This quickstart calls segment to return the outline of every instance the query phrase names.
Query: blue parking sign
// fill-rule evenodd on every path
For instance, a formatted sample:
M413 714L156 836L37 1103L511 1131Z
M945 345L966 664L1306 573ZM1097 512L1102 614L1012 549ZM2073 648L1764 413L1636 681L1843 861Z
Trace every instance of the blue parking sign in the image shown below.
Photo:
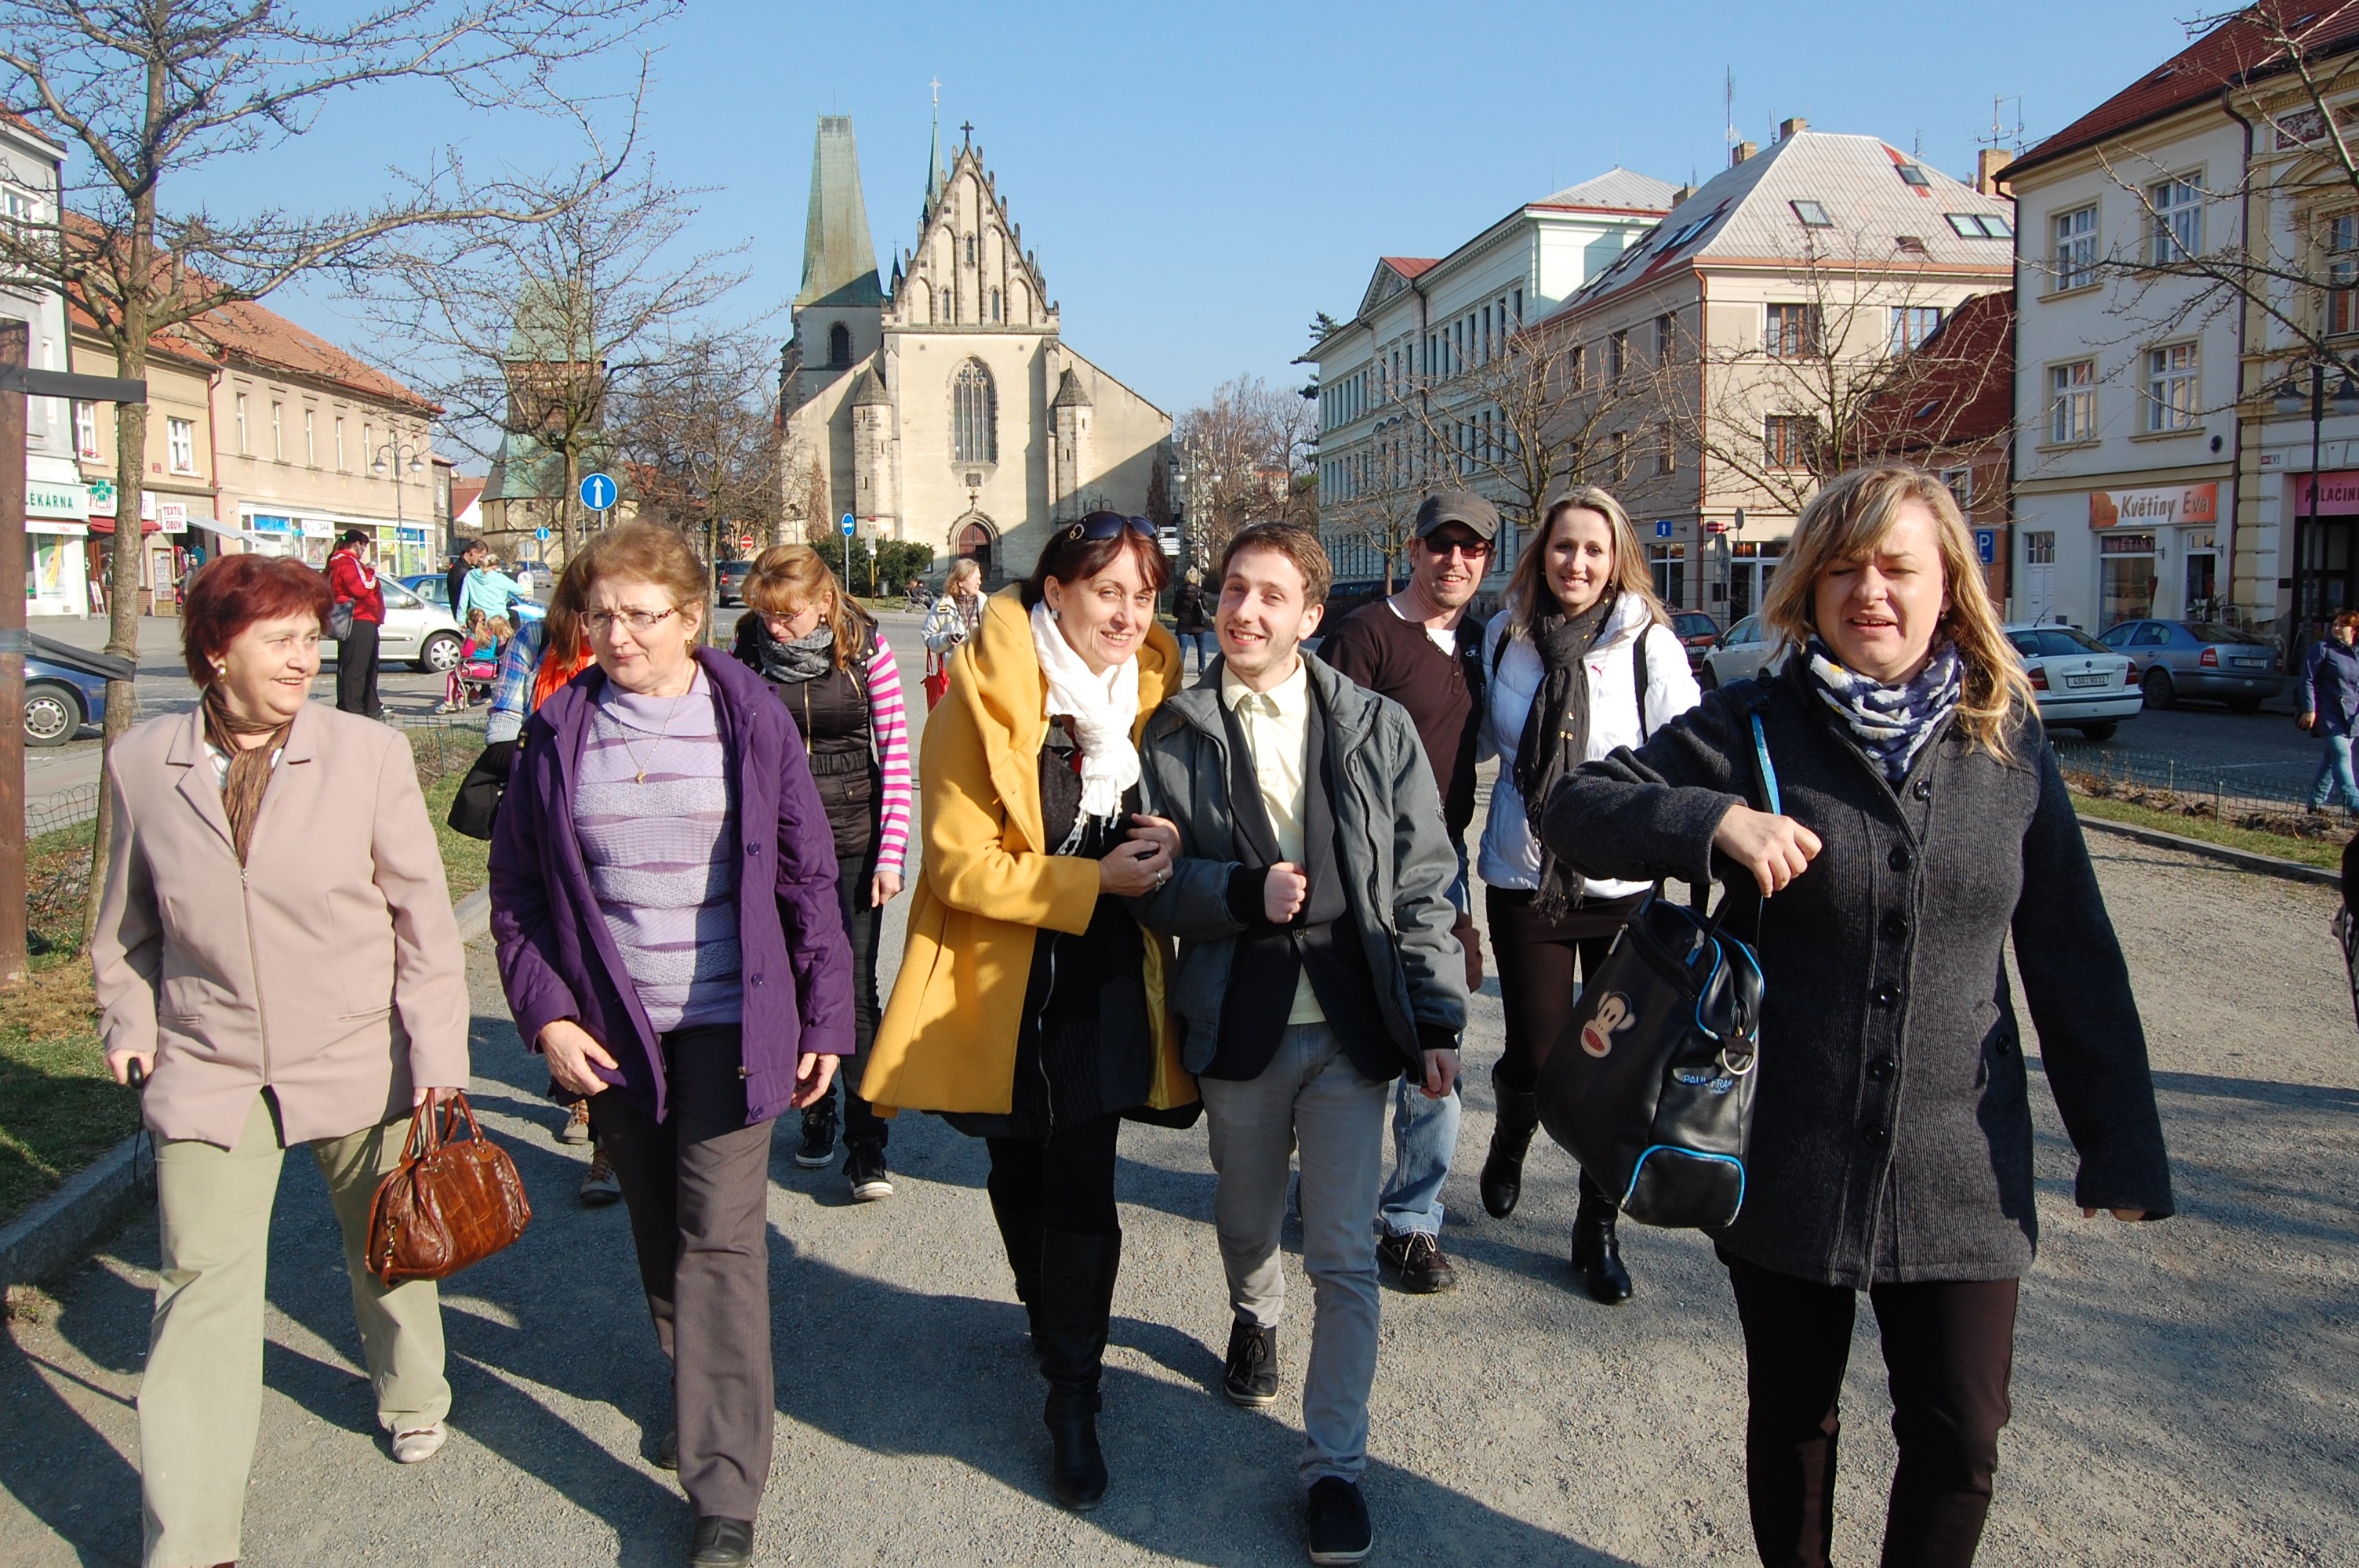
M1973 530L1974 544L1978 558L1982 564L1988 565L1995 563L1997 535L1997 529L1982 528Z

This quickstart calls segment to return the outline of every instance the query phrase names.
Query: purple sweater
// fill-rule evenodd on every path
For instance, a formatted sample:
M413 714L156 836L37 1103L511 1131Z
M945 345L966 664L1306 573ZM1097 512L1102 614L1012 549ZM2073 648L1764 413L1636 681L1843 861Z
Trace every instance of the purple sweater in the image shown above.
M713 688L724 768L736 812L721 838L732 867L740 975L738 1000L749 1123L770 1119L788 1108L800 1055L853 1054L850 956L838 903L833 840L792 720L761 679L722 651L699 649L699 668ZM661 1119L667 1115L666 1082L657 1034L598 904L572 805L603 676L593 667L557 692L530 717L500 813L490 856L491 922L506 993L520 1036L531 1046L552 1020L572 1020L607 1048L620 1066L603 1075L625 1100Z

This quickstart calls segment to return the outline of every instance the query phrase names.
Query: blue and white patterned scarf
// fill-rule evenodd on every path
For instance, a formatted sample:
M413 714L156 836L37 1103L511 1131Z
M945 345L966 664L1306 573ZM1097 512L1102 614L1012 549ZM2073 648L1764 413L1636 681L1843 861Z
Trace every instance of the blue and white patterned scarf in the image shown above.
M1960 701L1962 689L1962 663L1954 643L1945 639L1934 648L1930 664L1914 678L1898 686L1886 685L1843 667L1822 639L1813 635L1808 648L1810 672L1821 699L1847 726L1863 752L1895 784L1906 776L1918 752Z

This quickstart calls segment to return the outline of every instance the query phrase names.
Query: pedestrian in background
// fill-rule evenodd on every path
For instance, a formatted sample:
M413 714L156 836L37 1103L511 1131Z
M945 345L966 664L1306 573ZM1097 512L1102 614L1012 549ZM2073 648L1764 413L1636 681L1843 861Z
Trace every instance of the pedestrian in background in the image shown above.
M1953 1568L1972 1562L1984 1526L2008 1401L2019 1279L2032 1262L2037 1230L2028 1079L2005 962L2010 938L2039 1040L2043 1073L2080 1159L2074 1196L2084 1216L2157 1220L2173 1212L2170 1182L2137 1006L2077 820L2021 667L2003 637L1957 503L1932 473L1886 463L1833 480L1805 507L1761 612L1793 654L1781 675L1715 692L1639 749L1585 764L1557 788L1545 812L1548 848L1586 876L1637 880L1671 871L1701 885L1717 853L1757 881L1763 1056L1742 1211L1714 1239L1730 1275L1746 1346L1746 1484L1756 1545L1765 1564L1829 1563L1843 1385L1859 1291L1867 1291L1881 1331L1898 1452L1881 1560L1889 1568ZM1760 777L1765 752L1788 815L1772 815Z
M1499 522L1496 507L1472 492L1451 492L1425 497L1417 512L1408 551L1411 579L1400 592L1346 615L1320 643L1319 657L1351 681L1402 704L1415 725L1434 779L1458 867L1451 892L1470 994L1482 985L1480 941L1473 917L1464 836L1473 817L1484 703L1482 623L1467 613L1488 566ZM1405 1074L1395 1087L1393 1115L1395 1172L1380 1196L1378 1257L1411 1292L1433 1292L1454 1286L1454 1271L1439 1242L1445 1212L1440 1196L1454 1157L1462 1105L1460 1092L1430 1098Z
M378 1184L398 1165L413 1107L467 1082L469 1000L442 863L406 740L396 730L308 702L331 597L327 581L299 560L238 554L215 561L192 582L183 629L184 661L201 695L195 712L149 719L121 738L107 769L114 810L104 886L91 948L106 1055L118 1083L136 1061L147 1077L140 1110L158 1144L158 1264L153 1325L138 1401L147 1568L226 1563L236 1560L262 1403L266 1259L284 1150L308 1143L335 1210L377 1418L399 1463L419 1463L441 1449L450 1401L437 1286L428 1280L385 1286L365 1267L369 1208Z
M946 662L951 654L978 632L984 613L981 568L973 558L960 558L949 569L942 595L937 600L921 631L928 652Z
M734 655L769 683L795 723L826 811L837 857L839 904L852 949L855 1055L842 1064L844 1174L855 1201L880 1200L893 1192L886 1162L887 1125L859 1094L857 1074L874 1043L879 1011L876 967L885 905L902 890L911 802L911 774L903 689L893 653L873 618L841 592L832 570L810 546L774 546L755 560L742 589L749 611L738 622ZM840 1125L834 1087L804 1111L796 1162L803 1169L823 1169L833 1160Z
M2359 651L2354 651L2354 637L2359 637L2359 611L2344 611L2334 615L2328 636L2312 646L2305 657L2297 704L2299 725L2327 747L2310 789L2310 810L2322 813L2331 795L2339 792L2345 812L2359 814L2359 780L2354 780L2353 736L2359 728Z
M453 609L463 622L467 611L480 609L487 616L509 616L512 605L530 598L523 585L503 570L501 561L486 553L480 563L470 570L462 587L462 601Z
M1486 630L1483 656L1492 672L1486 741L1501 760L1482 843L1480 866L1506 1014L1505 1050L1493 1076L1499 1108L1479 1188L1488 1213L1506 1218L1519 1202L1524 1162L1538 1119L1538 1077L1566 1025L1571 1004L1647 893L1647 880L1585 879L1544 845L1537 829L1556 781L1582 764L1643 740L1696 705L1701 693L1653 585L1650 568L1625 509L1602 488L1582 487L1550 504L1507 589L1506 604ZM1627 1301L1634 1288L1617 1245L1618 1195L1607 1193L1583 1172L1570 1257L1591 1298L1607 1305Z
M1206 643L1209 629L1205 595L1200 568L1190 568L1173 599L1174 633L1184 653L1192 648L1195 654L1196 670L1201 674L1207 658Z
M1180 942L1170 995L1186 1026L1186 1067L1199 1076L1215 1172L1214 1217L1233 1319L1222 1388L1234 1404L1266 1408L1277 1398L1277 1331L1287 1295L1280 1239L1293 1158L1299 1152L1303 1266L1316 1292L1299 1463L1307 1548L1312 1563L1356 1563L1372 1550L1373 1530L1362 1490L1381 1309L1375 1238L1386 1109L1405 1072L1435 1099L1453 1093L1468 998L1448 892L1456 871L1430 768L1408 714L1298 651L1320 625L1332 569L1315 533L1297 524L1259 523L1232 536L1221 565L1217 671L1169 700L1146 730L1147 801L1173 818L1180 845L1171 877L1137 903L1142 921Z
M675 1465L696 1518L690 1568L730 1568L750 1562L754 1521L769 1473L776 1418L766 1204L773 1119L820 1098L852 1044L851 974L823 808L792 724L763 682L721 651L697 647L709 584L702 563L676 531L636 523L596 534L574 558L582 624L597 665L547 697L533 714L497 821L490 859L492 924L506 992L521 1038L544 1054L558 1083L590 1098L592 1121L621 1184L657 1340L673 1364L674 1433L657 1444L658 1462Z
M1168 992L1163 945L1142 930L1127 902L1169 876L1171 825L1137 815L1138 730L1178 685L1178 649L1154 618L1167 568L1155 540L1116 513L1093 513L1052 535L1028 580L991 598L960 662L962 672L926 726L921 763L923 857L901 967L860 1092L878 1106L940 1111L959 1130L987 1141L988 1194L1049 1392L1042 1416L1051 1436L1051 1491L1069 1509L1095 1508L1109 1483L1094 1422L1123 1238L1114 1196L1117 1132L1125 1111L1185 1112L1195 1101L1161 1002Z
M485 549L479 539L468 542L451 560L445 572L446 596L448 607L453 615L464 621L464 584L468 574L483 558Z
M376 719L383 714L378 687L380 631L385 618L384 595L372 562L373 540L367 532L354 527L342 533L328 562L328 578L332 601L351 606L352 632L338 643L337 708L342 711Z

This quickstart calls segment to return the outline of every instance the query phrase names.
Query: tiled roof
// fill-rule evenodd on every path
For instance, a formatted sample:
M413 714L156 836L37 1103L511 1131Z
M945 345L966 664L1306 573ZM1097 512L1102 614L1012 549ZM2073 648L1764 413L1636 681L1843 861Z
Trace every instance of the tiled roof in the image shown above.
M0 122L32 136L62 152L65 146L60 138L42 129L16 111L0 106Z
M1869 404L1861 419L1863 446L1879 453L1921 452L1934 448L1972 446L2002 436L2012 427L2015 302L2012 289L1974 297L1961 303L1911 356L1913 366L1896 375L1896 386Z
M1397 272L1405 279L1413 280L1439 264L1439 258L1425 258L1400 256L1386 256L1379 259L1382 264Z
M454 517L464 514L483 493L486 487L487 480L461 478L453 480L451 499L451 513Z
M1566 308L1577 308L1678 268L1712 262L1832 260L1950 269L1984 269L2012 276L2014 205L1922 164L1874 136L1803 130L1723 171L1670 211L1644 240L1571 297ZM1988 217L2006 226L1995 233L1962 234L1949 219L1954 213L1972 222ZM1796 203L1815 203L1829 222L1821 228L1806 225Z
M2030 168L2213 97L2229 84L2284 69L2288 61L2267 19L2290 16L2289 34L2308 51L2329 54L2359 40L2359 0L2321 5L2315 0L2278 0L2278 4L2252 6L2225 19L2174 56L2025 153L2006 172L2011 179Z
M1671 183L1617 166L1604 174L1539 199L1529 205L1547 207L1596 208L1609 211L1668 212L1676 201L1679 188Z
M356 393L403 406L423 416L440 412L440 407L345 351L257 304L247 302L223 306L190 323L190 331L209 341L221 359L309 376L343 386Z

